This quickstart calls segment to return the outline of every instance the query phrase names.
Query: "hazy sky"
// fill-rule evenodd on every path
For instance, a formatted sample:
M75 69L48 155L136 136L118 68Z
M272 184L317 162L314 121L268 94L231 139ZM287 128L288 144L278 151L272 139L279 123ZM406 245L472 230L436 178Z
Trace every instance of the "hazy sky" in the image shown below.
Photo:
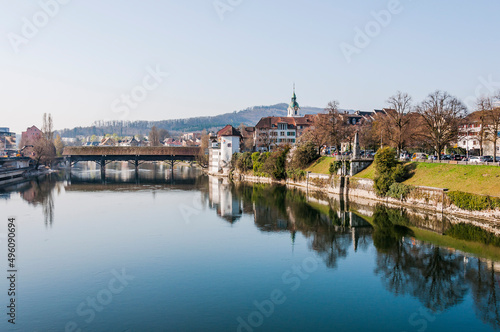
M141 0L110 0L106 1L86 0L0 0L0 95L1 109L0 126L19 132L34 124L40 127L43 112L52 112L56 128L90 125L94 120L156 120L226 113L252 106L289 102L293 83L296 83L298 102L302 105L324 107L330 100L337 99L341 107L365 110L384 107L386 99L398 90L407 91L418 102L434 89L443 89L468 102L478 95L500 87L500 42L498 38L500 6L499 1L363 0L336 1L330 0Z

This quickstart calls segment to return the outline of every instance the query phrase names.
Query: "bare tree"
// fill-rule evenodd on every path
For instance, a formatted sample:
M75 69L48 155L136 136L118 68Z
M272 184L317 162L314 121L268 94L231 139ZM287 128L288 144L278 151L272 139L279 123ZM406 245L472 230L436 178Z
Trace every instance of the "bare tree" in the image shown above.
M149 134L148 140L149 140L151 146L160 146L160 135L158 130L156 126L153 126L150 131Z
M485 142L489 140L489 132L490 128L488 124L489 113L493 110L494 98L490 97L483 96L479 97L476 103L476 111L470 115L472 121L479 123L480 127L477 137L480 147L480 155L484 155L484 146Z
M391 108L389 109L385 109L385 118L387 126L385 126L388 130L389 140L397 150L397 156L399 157L401 152L404 148L409 138L409 129L411 122L411 117L409 116L412 106L412 98L409 94L398 91L397 93L389 98L387 102Z
M313 135L315 136L315 140L322 144L328 144L331 146L335 146L338 152L340 149L341 143L347 140L350 140L353 133L353 128L347 123L347 119L339 113L339 102L334 100L328 103L327 107L325 109L325 113L318 114L315 120Z
M206 131L205 129L204 129L201 134L201 143L199 155L197 156L197 160L200 166L204 167L208 167L208 160L209 160L207 151L209 148L210 139L209 135Z
M165 139L170 137L170 133L165 129L162 128L158 130L158 134L160 143L162 143Z
M33 143L33 153L32 157L35 161L36 165L36 170L41 163L47 164L51 164L56 154L56 149L53 142L53 124L51 114L44 113L43 118L42 131L42 135L37 141Z
M430 94L421 104L417 106L416 110L421 117L424 129L421 134L423 138L428 140L432 145L437 155L438 160L440 160L440 156L445 146L457 140L458 134L458 126L461 119L467 114L467 110L465 106L461 101L445 92L439 90Z
M487 140L493 143L493 160L496 161L497 155L497 148L499 139L500 129L500 105L496 103L500 103L500 91L498 91L495 97L490 99L489 103L491 103L490 107L486 111L486 118L489 125L488 126Z
M49 141L53 141L53 133L54 135L53 128L53 123L51 114L44 113L43 116L43 121L42 128L41 130L45 139Z

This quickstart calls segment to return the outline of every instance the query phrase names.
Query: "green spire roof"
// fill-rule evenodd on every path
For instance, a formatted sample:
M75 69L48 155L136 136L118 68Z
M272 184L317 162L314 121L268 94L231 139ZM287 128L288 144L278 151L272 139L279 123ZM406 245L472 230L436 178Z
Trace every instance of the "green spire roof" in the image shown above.
M291 104L290 102L289 106L294 109L295 108L300 108L299 105L296 100L297 98L296 99L295 89L295 85L294 83L293 97L292 95Z

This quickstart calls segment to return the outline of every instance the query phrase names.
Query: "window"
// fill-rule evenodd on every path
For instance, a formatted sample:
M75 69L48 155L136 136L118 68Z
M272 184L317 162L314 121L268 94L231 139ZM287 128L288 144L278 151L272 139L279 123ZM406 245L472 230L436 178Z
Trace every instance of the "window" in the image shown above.
M285 136L285 132L283 131L281 131L280 134L280 136Z
M228 143L227 146L230 147L233 145L230 143Z

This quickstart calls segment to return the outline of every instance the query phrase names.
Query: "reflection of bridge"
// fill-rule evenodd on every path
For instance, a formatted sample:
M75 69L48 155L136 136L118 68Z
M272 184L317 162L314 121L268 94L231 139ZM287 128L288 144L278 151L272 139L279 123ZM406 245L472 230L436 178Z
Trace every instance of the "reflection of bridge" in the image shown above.
M101 169L101 176L104 176L106 164L116 161L124 161L131 162L135 167L136 172L139 165L145 162L156 161L170 161L173 169L174 161L193 161L200 154L201 148L197 147L132 147L110 146L99 146L97 147L65 147L63 154L70 166L82 161L92 161L99 165Z

